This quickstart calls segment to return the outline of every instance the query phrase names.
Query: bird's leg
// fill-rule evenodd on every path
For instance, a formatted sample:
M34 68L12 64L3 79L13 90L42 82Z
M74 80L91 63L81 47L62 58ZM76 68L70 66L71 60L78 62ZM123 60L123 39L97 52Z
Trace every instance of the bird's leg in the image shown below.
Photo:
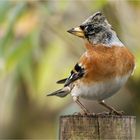
M82 103L80 102L78 97L73 96L73 100L78 104L84 113L85 114L90 114L90 113Z
M99 104L100 104L108 109L112 112L113 112L118 115L122 115L124 113L122 111L118 111L111 106L110 106L106 104L105 104L104 100L100 101Z

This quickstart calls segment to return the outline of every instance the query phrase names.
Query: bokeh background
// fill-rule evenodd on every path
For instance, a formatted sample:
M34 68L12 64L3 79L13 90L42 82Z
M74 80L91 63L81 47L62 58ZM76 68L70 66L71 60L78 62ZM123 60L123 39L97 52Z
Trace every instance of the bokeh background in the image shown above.
M66 31L71 28L81 24L87 17L98 11L102 11L106 16L120 38L128 48L132 51L136 58L137 67L134 74L123 88L115 95L106 101L118 109L123 110L130 115L136 115L137 119L137 138L140 138L140 60L140 0L131 0L45 0L0 0L0 139L13 138L34 138L38 139L42 138L49 139L58 139L59 117L60 115L69 114L79 111L79 107L73 103L70 95L65 98L61 99L57 97L46 97L47 94L63 86L54 83L59 79L67 77L80 56L85 51L83 39L70 35ZM95 102L82 100L91 111L99 112L106 110Z

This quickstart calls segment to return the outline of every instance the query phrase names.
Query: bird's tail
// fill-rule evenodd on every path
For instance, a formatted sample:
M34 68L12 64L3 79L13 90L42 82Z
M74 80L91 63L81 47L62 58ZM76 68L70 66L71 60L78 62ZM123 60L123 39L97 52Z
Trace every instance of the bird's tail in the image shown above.
M52 93L47 95L48 96L54 96L63 97L67 96L70 92L71 91L70 87L66 86L68 87L65 87L56 91Z

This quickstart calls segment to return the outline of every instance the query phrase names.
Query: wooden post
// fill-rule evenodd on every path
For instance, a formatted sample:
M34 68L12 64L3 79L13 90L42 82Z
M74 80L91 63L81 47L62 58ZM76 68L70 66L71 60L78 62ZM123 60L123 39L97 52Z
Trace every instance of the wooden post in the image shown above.
M135 140L135 129L136 117L134 116L122 116L108 115L100 116L102 115L96 116L90 116L72 115L69 115L65 116L61 116L60 118L60 122L59 139L62 140L94 140L92 139L101 140L107 139L128 140Z

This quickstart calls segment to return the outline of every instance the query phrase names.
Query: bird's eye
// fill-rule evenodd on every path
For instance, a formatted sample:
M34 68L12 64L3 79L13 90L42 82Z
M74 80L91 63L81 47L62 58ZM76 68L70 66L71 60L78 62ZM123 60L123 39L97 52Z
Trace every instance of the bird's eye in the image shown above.
M89 31L93 30L93 26L91 25L87 25L89 26L86 26L85 30L88 32L91 32Z

